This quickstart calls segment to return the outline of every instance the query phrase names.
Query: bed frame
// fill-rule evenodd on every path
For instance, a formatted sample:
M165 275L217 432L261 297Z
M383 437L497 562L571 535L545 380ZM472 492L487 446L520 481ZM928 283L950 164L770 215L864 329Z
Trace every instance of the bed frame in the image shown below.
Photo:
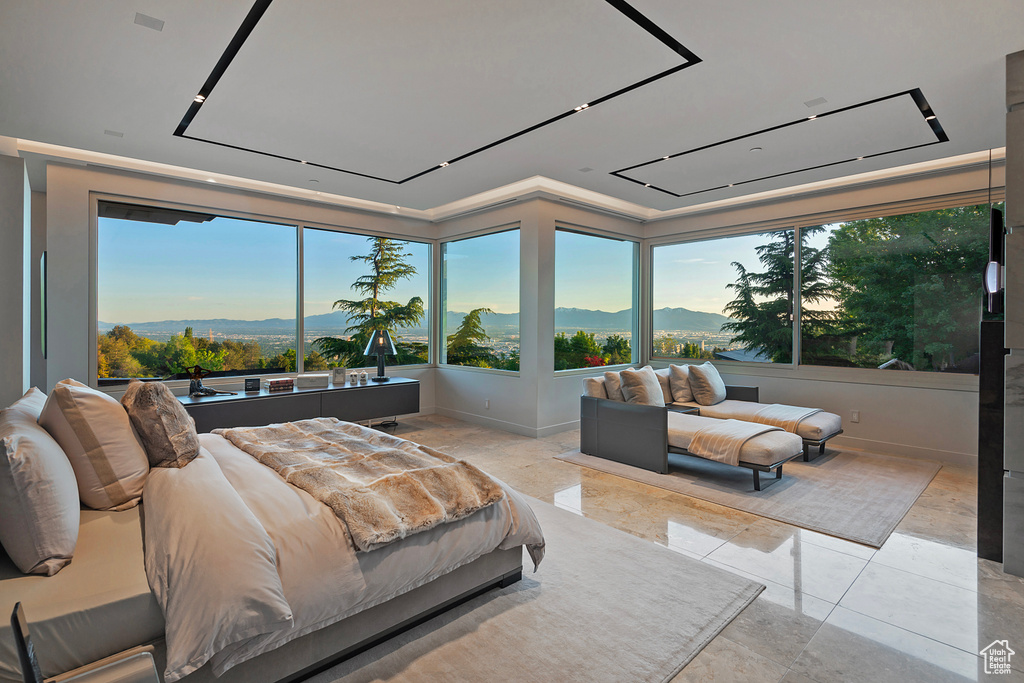
M493 589L511 586L522 578L523 546L510 549L493 551L430 582L319 630L309 633L282 646L238 665L216 678L209 664L181 679L182 683L294 683L305 680L469 600ZM162 640L154 645L158 672L165 669L165 651Z
M663 474L669 472L668 453L674 453L695 456L684 449L669 446L667 413L673 408L632 404L589 396L581 396L581 430L580 449L582 453ZM738 465L752 470L755 491L761 491L760 474L774 472L776 481L782 478L783 465L802 454L797 452L769 465L739 461ZM727 399L757 402L758 387L727 386ZM803 454L807 460L807 445L805 441Z

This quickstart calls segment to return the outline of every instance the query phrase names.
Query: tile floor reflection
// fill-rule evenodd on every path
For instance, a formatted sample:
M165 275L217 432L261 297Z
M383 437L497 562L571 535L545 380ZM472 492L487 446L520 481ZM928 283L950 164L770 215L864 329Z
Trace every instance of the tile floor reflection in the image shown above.
M578 448L578 430L536 440L435 415L404 419L394 433L468 460L526 494L670 548L681 554L764 583L768 588L681 672L675 681L767 681L793 683L848 681L1012 681L1024 683L1024 580L1002 573L1001 565L976 558L976 475L968 467L944 467L880 550L875 549L555 460L554 456ZM1007 639L1016 653L1010 675L988 676L978 651L996 639Z

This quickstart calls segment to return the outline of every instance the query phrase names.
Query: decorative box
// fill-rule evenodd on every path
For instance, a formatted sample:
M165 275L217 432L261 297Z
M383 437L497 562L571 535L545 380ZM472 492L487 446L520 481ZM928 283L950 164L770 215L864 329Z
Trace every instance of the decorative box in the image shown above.
M331 375L327 373L310 373L297 375L295 379L295 385L300 389L305 389L326 388L329 386Z

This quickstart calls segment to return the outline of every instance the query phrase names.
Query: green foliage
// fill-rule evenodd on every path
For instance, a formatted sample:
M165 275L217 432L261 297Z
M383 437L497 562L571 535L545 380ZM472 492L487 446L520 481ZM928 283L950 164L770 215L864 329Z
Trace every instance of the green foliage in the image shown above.
M447 351L447 362L451 364L493 368L498 360L491 348L483 344L490 339L482 327L480 318L483 313L494 313L491 309L482 306L467 313L456 332L448 336L446 341Z
M350 324L344 331L351 336L347 340L335 337L320 337L313 342L330 365L359 367L368 364L363 352L373 330L386 328L395 339L399 363L424 363L428 361L425 344L402 344L396 331L419 323L425 314L421 297L413 297L406 304L382 299L382 296L399 282L416 274L416 269L404 260L412 254L403 251L402 243L388 238L370 237L371 248L368 254L349 257L353 261L362 261L370 266L371 273L359 276L351 287L365 298L352 300L341 299L334 302L333 309L347 312Z
M624 363L629 363L632 357L629 340L619 335L610 335L602 346L595 338L595 334L579 330L570 338L563 332L556 335L554 341L554 370L561 370Z
M632 359L632 354L629 340L617 334L613 334L608 336L602 349L602 353L606 356L606 361L608 365L630 363Z

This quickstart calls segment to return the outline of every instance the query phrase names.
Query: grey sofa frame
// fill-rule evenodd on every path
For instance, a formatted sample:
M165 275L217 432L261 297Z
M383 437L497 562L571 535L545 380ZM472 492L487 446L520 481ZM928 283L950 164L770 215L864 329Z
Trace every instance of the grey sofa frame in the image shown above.
M663 474L669 472L668 453L693 455L684 449L668 446L668 413L673 408L630 404L596 397L581 396L581 430L580 449L582 453ZM764 465L740 461L739 465L752 470L755 491L761 491L760 472L774 472L776 481L782 478L782 466L802 454L798 452L770 465ZM758 402L758 387L727 386L727 399ZM807 460L807 445L805 441L803 454Z

